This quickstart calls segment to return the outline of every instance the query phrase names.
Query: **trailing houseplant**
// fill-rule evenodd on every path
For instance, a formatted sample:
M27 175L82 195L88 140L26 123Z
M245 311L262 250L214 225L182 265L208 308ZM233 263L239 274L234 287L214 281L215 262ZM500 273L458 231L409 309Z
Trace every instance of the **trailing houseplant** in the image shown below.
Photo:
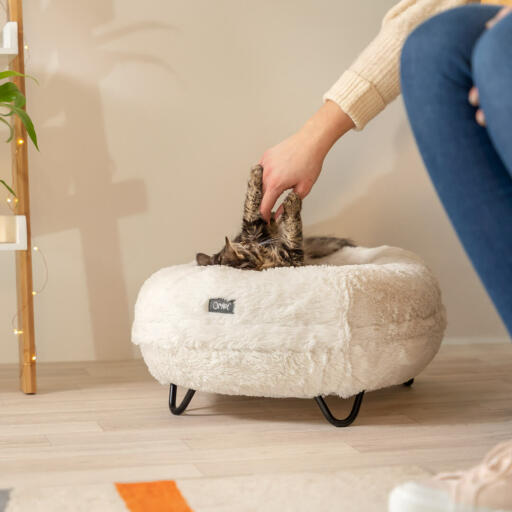
M30 117L24 109L26 98L14 82L6 81L0 85L0 122L6 125L9 129L9 136L6 142L10 142L13 138L14 134L14 128L11 120L13 116L17 116L24 125L28 135L37 149L38 149L37 137L33 123ZM0 72L0 81L15 76L29 76L10 70ZM3 180L0 179L0 184L7 189L9 193L16 197L14 190ZM34 77L28 77L37 82Z

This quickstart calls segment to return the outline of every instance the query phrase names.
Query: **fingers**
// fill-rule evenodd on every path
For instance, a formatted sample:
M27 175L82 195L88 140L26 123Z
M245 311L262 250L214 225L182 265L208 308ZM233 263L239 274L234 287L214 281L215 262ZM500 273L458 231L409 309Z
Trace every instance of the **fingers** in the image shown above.
M468 96L468 100L471 105L477 107L479 104L479 98L478 89L474 85L470 90Z
M478 109L476 112L475 117L478 124L482 126L486 126L486 123L484 113L481 109Z
M297 185L293 187L294 192L302 199L303 199L308 195L311 190L312 186L312 184L311 184L303 182L297 184ZM277 210L275 216L276 221L283 212L283 205L281 204Z
M479 95L478 90L474 85L470 90L468 96L468 100L471 105L475 107L479 107ZM481 126L486 126L485 116L482 109L478 108L475 114L475 118L477 123Z
M310 183L303 181L293 187L293 189L300 198L303 199L308 195L314 183Z
M266 189L263 196L260 207L260 212L262 216L267 223L270 222L270 215L271 211L277 200L281 194L285 190L283 189L275 187L276 186L267 185Z
M264 154L259 163L263 167L262 188L263 197L260 206L260 214L267 223L270 222L271 211L282 191L281 186L277 183L272 175L269 165L265 166L264 163L265 156Z

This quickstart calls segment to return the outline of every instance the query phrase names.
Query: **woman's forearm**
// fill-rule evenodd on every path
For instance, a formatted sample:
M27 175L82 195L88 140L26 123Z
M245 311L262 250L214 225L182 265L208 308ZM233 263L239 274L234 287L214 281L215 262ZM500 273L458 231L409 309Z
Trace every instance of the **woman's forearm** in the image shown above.
M322 105L314 115L309 118L303 126L300 131L306 140L309 140L312 147L323 159L338 139L355 126L351 118L334 102L328 100Z

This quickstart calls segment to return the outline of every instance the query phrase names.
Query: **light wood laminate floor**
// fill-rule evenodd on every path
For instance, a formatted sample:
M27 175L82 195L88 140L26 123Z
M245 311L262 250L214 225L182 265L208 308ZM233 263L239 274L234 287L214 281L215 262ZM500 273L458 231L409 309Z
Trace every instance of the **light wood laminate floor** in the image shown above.
M432 472L455 469L475 463L497 442L512 438L512 344L444 345L437 357L410 388L399 386L366 394L357 422L348 428L337 429L326 422L313 400L236 397L197 393L185 415L178 417L170 415L167 404L168 388L160 385L149 374L142 360L103 362L39 363L38 368L38 395L25 395L18 391L18 365L0 365L0 486L105 483L109 482L306 471L329 471L380 466L415 465ZM331 396L328 401L339 417L345 414L350 404Z

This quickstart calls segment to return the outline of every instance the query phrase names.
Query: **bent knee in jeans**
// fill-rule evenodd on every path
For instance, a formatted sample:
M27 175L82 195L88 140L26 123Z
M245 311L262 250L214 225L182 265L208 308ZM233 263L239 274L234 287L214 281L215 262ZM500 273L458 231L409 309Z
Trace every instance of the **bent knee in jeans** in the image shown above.
M477 5L466 5L445 11L432 17L415 28L406 40L401 53L401 68L402 88L408 87L410 81L415 79L428 80L432 74L440 74L464 81L467 74L467 63L471 61L471 57L476 42L485 30L485 23L498 12L499 6Z

